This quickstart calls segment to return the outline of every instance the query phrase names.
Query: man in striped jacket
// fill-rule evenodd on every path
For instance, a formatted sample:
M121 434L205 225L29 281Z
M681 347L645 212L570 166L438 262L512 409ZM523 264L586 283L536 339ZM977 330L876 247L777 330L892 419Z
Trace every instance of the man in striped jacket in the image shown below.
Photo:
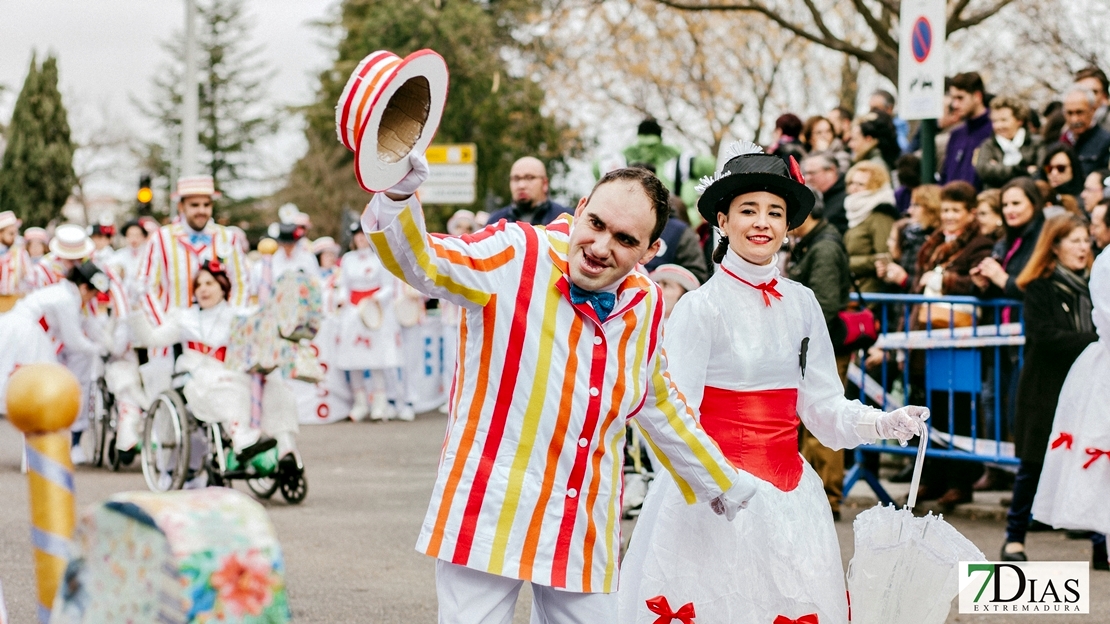
M160 325L167 309L189 307L193 302L192 281L200 265L215 259L227 266L231 287L228 302L233 306L246 306L248 294L246 265L237 232L211 221L213 200L217 196L212 176L191 176L179 179L176 194L179 198L179 219L161 228L148 238L145 255L139 265L138 280L145 292L141 299L142 306L153 325Z
M525 580L533 584L533 622L615 622L622 464L626 421L632 417L689 502L712 502L715 511L732 519L754 493L754 478L733 468L696 423L693 410L670 381L661 344L664 307L660 289L635 268L657 253L659 235L669 215L666 188L646 169L620 169L605 175L572 216L564 215L546 227L500 221L475 234L456 237L427 234L420 203L411 196L428 173L423 157L411 156L413 171L387 193L376 194L363 216L362 225L388 270L428 295L461 305L458 364L451 393L449 424L433 494L416 549L436 558L440 623L511 622L518 591Z
M20 223L13 211L2 211L0 215L0 313L6 312L13 307L17 299L35 287L34 266L28 253L22 245L17 245L18 231Z

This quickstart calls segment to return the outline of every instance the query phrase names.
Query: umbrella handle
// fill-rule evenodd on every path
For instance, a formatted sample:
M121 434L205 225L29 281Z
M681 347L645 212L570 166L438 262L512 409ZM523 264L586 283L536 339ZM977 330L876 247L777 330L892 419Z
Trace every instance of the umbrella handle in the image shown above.
M919 437L919 445L915 460L914 469L910 485L909 495L905 507L911 511L915 507L926 450L928 443L928 438L929 428L925 423L921 423L923 431Z

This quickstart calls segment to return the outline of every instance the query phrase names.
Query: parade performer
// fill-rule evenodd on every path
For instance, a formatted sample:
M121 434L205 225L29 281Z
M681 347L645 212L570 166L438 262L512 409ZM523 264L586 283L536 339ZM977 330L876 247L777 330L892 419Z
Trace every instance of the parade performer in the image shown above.
M141 308L142 285L139 279L139 267L144 256L145 246L148 239L148 232L138 220L130 220L123 225L122 230L125 240L125 246L115 251L107 263L122 281L130 304L135 308Z
M217 195L212 176L191 176L178 179L177 191L180 220L162 227L150 237L144 258L139 267L138 277L145 292L142 299L143 309L155 326L161 324L169 308L189 308L193 299L192 287L193 279L201 264L217 260L226 267L231 286L228 302L235 307L245 306L249 295L247 284L248 277L241 242L233 230L216 224L211 220L213 199Z
M2 211L0 215L0 313L6 312L12 308L19 297L33 289L35 284L32 260L24 247L17 244L20 222L12 211Z
M241 464L252 457L276 446L276 440L263 436L261 430L251 422L251 398L250 377L243 371L233 371L223 366L233 322L239 311L228 303L232 288L227 269L219 262L210 260L196 268L191 287L197 303L187 308L173 308L165 315L160 326L153 328L142 313L130 316L130 324L138 339L150 347L166 347L181 343L185 348L174 366L178 372L188 372L190 376L182 391L194 415L201 421L225 423L232 442L232 446Z
M36 290L19 300L11 311L0 316L0 405L4 405L8 378L18 366L42 362L61 362L78 378L85 399L99 358L108 353L108 346L92 341L82 330L81 309L95 302L97 295L109 291L108 277L93 263L85 262L70 269L62 281ZM73 438L72 454L74 463L84 463L84 454L78 443L87 425L87 418L82 413L72 426ZM83 398L82 406L88 402Z
M389 399L404 396L399 373L402 363L400 326L394 312L393 303L400 285L397 279L386 270L378 256L370 246L366 236L361 229L352 233L352 250L343 256L339 284L340 313L334 353L334 366L348 374L353 396L350 418L357 421L370 417L375 420L384 420L398 415L396 408L390 405Z
M657 476L645 501L624 562L620 588L620 622L629 624L655 622L664 606L689 604L698 621L761 624L784 620L840 624L848 620L844 570L831 512L820 478L798 453L798 418L823 444L838 450L885 438L907 440L919 432L928 411L910 406L889 414L845 399L824 317L812 291L781 276L774 261L789 229L804 221L816 201L796 166L749 143L731 145L723 170L703 179L699 210L707 221L717 224L724 237L713 258L722 266L705 285L681 298L668 323L664 345L674 383L693 405L700 405L700 424L738 468L756 476L758 494L732 524L721 523L705 508L687 506L681 485L665 473Z
M564 215L547 227L501 221L467 238L428 235L421 206L412 195L426 178L429 168L421 155L410 155L411 171L388 192L375 195L361 220L386 268L429 296L453 301L463 308L458 371L451 394L450 424L430 505L416 549L436 558L440 623L510 622L521 583L532 583L534 623L615 622L622 462L626 420L634 417L689 503L712 501L714 509L732 519L754 493L754 478L731 467L709 437L697 426L691 409L669 379L661 341L663 308L659 289L635 268L658 252L658 238L669 212L666 189L644 169L619 169L604 175L573 216Z
M111 244L116 232L114 223L110 215L102 214L97 224L88 226L88 233L95 246L91 259L100 265L104 265L110 263L111 259L115 255L115 251Z
M1092 318L1099 340L1088 345L1071 367L1061 390L1038 484L1032 507L1033 517L1056 528L1094 531L1092 563L1095 570L1110 570L1105 535L1110 532L1110 513L1105 504L1104 496L1110 473L1110 408L1106 400L1110 387L1105 373L1110 369L1110 253L1097 256L1092 269L1089 292L1093 308Z
M46 254L48 250L48 245L50 241L50 237L44 229L39 227L32 227L26 229L23 234L26 249L33 263L37 265Z

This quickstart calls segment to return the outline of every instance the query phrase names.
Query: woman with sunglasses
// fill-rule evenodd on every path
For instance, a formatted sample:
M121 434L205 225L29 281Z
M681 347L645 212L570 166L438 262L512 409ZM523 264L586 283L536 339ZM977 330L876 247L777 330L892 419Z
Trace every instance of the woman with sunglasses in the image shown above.
M1078 206L1077 199L1082 195L1084 180L1080 175L1079 160L1072 148L1063 143L1056 143L1048 148L1045 154L1043 170L1044 180L1048 182L1051 187L1051 192L1045 197L1046 205L1060 208L1049 213L1046 217L1056 216L1072 206Z

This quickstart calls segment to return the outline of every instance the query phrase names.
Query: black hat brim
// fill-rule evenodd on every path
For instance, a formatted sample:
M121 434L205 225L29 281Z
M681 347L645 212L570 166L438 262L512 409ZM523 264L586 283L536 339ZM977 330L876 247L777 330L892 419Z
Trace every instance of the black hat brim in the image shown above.
M717 212L727 212L732 199L741 194L762 191L768 192L783 198L787 205L787 217L789 229L793 229L803 224L815 205L814 192L804 185L777 173L740 173L728 175L712 183L706 190L698 201L698 211L712 225L717 226Z

